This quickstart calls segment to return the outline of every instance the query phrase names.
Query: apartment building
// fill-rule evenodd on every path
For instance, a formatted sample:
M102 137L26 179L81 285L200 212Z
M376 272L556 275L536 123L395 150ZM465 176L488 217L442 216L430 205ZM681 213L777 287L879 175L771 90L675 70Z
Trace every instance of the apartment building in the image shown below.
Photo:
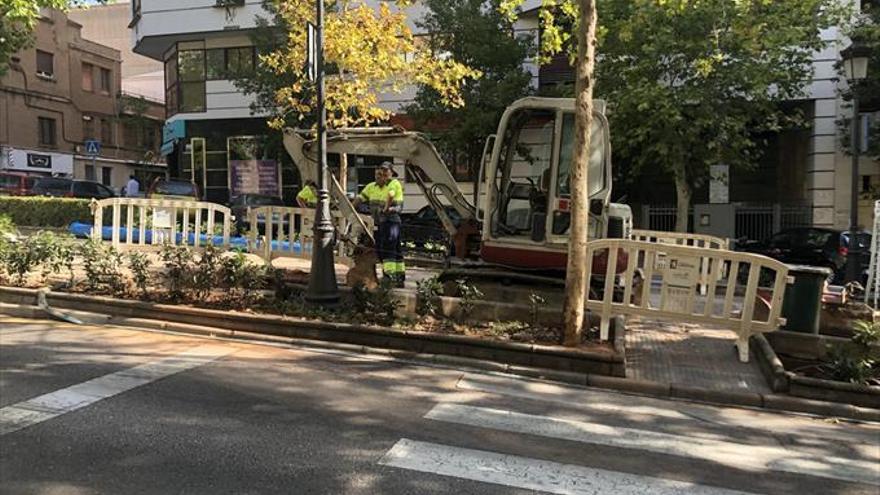
M250 36L257 16L268 17L260 0L135 0L131 5L132 44L135 52L165 63L165 74L167 119L164 132L162 151L167 157L171 175L190 178L200 185L208 200L224 202L241 192L241 178L244 167L260 177L247 183L260 183L259 192L282 195L291 200L299 185L299 177L293 166L266 152L265 137L273 133L266 126L266 116L252 114L250 109L251 97L238 90L230 79L235 75L252 69L256 59ZM373 179L372 168L388 157L349 157L349 185L352 190ZM381 95L381 106L395 112L413 100L417 89L412 87L399 94ZM416 209L426 204L414 184L407 186L407 210ZM419 30L415 23L423 14L424 8L417 3L406 10L411 27L417 35Z
M118 190L123 186L132 172L145 177L150 174L164 174L164 166L157 161L159 134L164 113L160 105L148 103L145 108L127 104L121 89L121 63L119 51L83 38L80 25L59 11L45 10L36 27L34 46L15 54L7 74L0 80L0 169L17 171L34 175L54 175L95 180ZM88 139L100 142L100 152L96 155L89 154L84 145Z

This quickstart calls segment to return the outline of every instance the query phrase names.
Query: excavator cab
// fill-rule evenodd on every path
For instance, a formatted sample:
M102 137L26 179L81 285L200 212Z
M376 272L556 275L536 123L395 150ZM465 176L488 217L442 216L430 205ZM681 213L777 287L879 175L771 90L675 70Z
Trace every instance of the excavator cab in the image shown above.
M574 102L570 99L548 98L526 98L517 101L504 112L491 151L491 157L484 157L484 169L480 175L480 190L485 191L481 251L481 258L488 263L534 270L565 270L570 222L570 169L574 144ZM608 232L608 210L611 188L611 168L608 123L604 115L604 102L596 101L593 119L589 168L590 220L590 238L604 238Z

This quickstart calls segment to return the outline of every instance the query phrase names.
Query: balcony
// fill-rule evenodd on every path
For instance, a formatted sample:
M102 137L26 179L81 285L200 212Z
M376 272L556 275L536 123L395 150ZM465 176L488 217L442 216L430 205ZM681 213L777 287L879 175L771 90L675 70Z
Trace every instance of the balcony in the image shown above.
M255 16L269 17L262 7L262 0L140 0L132 3L132 20L130 26L132 34L133 51L157 60L162 60L165 53L175 42L200 40L217 33L228 33L255 28Z

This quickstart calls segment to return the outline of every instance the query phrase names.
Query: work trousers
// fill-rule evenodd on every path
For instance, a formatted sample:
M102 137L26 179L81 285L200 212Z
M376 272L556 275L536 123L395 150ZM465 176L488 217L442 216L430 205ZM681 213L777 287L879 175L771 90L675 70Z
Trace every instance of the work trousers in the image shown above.
M376 249L379 260L382 263L383 275L397 285L402 285L405 279L405 265L403 261L403 254L401 249L400 230L402 225L398 222L392 222L387 221L379 223L376 235Z

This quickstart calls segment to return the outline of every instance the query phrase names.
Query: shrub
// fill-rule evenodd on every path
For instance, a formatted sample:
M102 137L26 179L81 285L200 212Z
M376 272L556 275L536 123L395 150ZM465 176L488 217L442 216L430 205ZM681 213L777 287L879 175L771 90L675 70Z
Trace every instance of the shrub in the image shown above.
M122 293L126 286L122 271L123 265L123 256L111 246L89 239L79 248L86 277L85 283L88 290L94 292L108 292L114 294Z
M416 311L419 316L436 316L440 308L440 297L443 291L443 286L438 277L434 276L417 282L417 288Z
M263 288L266 274L264 268L249 261L242 252L236 252L233 256L222 257L219 281L221 286L227 289L223 301L235 308L240 309L248 308L255 303L258 291Z
M457 291L460 298L459 304L461 312L461 318L466 319L469 317L473 310L477 301L482 299L484 295L475 285L463 279L456 280Z
M859 321L855 324L854 331L851 341L841 345L837 345L830 350L830 361L826 366L831 376L835 380L861 384L865 384L880 377L880 352L876 347L880 342L880 323Z
M192 268L192 272L190 276L186 277L186 281L191 281L192 285L192 295L194 300L199 301L205 300L216 286L218 277L218 273L221 269L221 253L212 243L207 244Z
M28 274L40 268L43 280L51 273L58 273L65 267L73 278L74 245L72 239L67 236L58 235L42 231L28 237L8 238L4 235L3 239L0 243L0 261L3 271L14 278L14 284L23 285Z
M32 197L0 196L0 215L5 215L16 225L38 227L66 227L71 223L76 221L89 223L93 220L89 205L90 201L85 199L40 197L36 196Z
M385 325L390 325L394 323L396 310L401 306L401 302L394 295L392 283L388 280L383 280L377 289L371 291L367 289L362 285L358 285L352 288L352 294L354 301L354 310L364 322Z
M167 284L167 296L173 302L180 302L186 299L186 289L191 286L189 279L192 271L193 253L188 247L178 247L167 243L160 252L160 257L165 266L163 276Z
M132 274L134 285L142 299L148 299L149 268L150 264L149 259L145 253L131 252L128 256L128 266Z

